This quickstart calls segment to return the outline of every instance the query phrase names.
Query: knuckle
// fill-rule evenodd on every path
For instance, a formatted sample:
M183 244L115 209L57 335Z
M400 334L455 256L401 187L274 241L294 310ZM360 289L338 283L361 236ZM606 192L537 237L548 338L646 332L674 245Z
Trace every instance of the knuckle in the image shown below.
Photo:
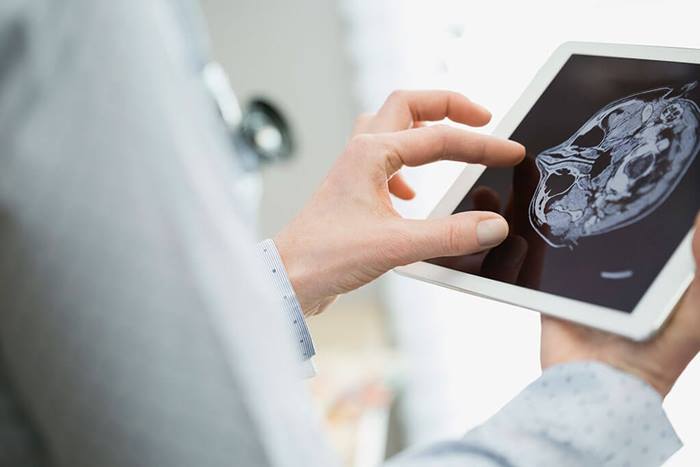
M392 102L402 102L406 100L407 91L405 90L398 89L393 91L389 94L389 95L386 100L387 103Z
M471 102L470 98L465 95L461 93L456 91L448 90L449 96L451 98L463 100L467 102Z
M360 160L373 161L373 163L386 164L390 170L397 170L402 166L400 154L397 149L389 142L376 135L370 134L359 134L351 138L346 151L350 158L355 161Z
M434 124L427 127L427 130L430 131L434 132L437 136L443 136L448 130L449 132L449 126L448 126L444 124L440 123L438 124Z
M391 268L397 265L403 265L406 261L407 258L413 258L413 251L416 249L415 242L411 235L402 229L393 229L390 234L391 242L387 242L383 249L384 254Z
M403 160L398 149L394 146L388 143L383 145L381 152L381 156L385 161L387 168L387 173L394 173L401 169L403 165Z
M473 101L466 96L465 95L455 91L448 91L447 97L449 102L450 101L451 101L455 103L462 103L469 104Z
M465 235L464 231L459 224L455 223L450 223L447 228L447 231L444 239L446 243L444 248L451 254L458 254L462 252L465 243L464 241Z
M358 115L355 120L355 125L362 125L366 123L371 120L374 116L375 115L369 112L365 112Z
M439 144L439 156L441 159L446 157L448 155L449 147L449 138L451 133L451 129L449 126L442 124L439 124L428 127L433 133L437 144Z
M461 216L461 219L453 219L448 225L446 229L446 234L444 240L446 243L445 248L454 255L471 253L475 246L475 224L473 220L466 216Z
M480 163L485 159L487 150L487 140L484 138L480 138L475 141L473 150L476 157L475 162Z
M372 135L366 134L360 134L352 137L347 147L349 152L355 154L365 154L369 153L376 144Z

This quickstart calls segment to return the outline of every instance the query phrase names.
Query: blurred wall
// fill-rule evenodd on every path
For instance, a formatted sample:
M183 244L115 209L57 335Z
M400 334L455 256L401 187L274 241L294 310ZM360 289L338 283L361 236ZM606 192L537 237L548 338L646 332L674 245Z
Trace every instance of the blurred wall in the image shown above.
M297 213L323 179L335 159L341 152L350 134L355 116L359 112L353 95L353 70L345 46L345 31L337 1L319 0L288 1L280 0L200 0L209 27L214 56L227 70L233 87L242 104L257 96L263 96L275 102L289 118L295 135L296 151L294 160L264 168L264 191L260 212L260 238L271 237ZM372 306L377 299L378 285L374 283L348 295L342 300L351 309L361 306Z
M265 191L261 208L261 234L270 237L293 217L323 178L333 161L341 151L349 135L356 110L351 94L351 70L342 42L343 32L335 2L324 0L307 0L296 2L280 0L201 0L210 31L214 55L226 69L239 99L243 104L255 96L265 96L277 104L289 118L295 132L297 147L296 158L288 163L266 168L264 172Z

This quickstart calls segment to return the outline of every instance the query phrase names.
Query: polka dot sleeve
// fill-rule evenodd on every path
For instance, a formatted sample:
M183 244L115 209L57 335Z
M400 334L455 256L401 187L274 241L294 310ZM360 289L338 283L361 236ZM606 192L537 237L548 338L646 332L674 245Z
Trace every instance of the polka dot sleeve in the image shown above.
M580 362L553 367L549 369L487 423L470 433L466 438L494 446L498 444L503 453L514 460L513 465L594 465L627 467L660 466L682 446L663 410L661 396L648 385L635 377L599 363L591 362ZM526 463L517 462L518 458L530 459Z
M599 363L581 362L552 367L490 419L461 438L445 441L402 453L392 459L385 467L542 467L546 466L567 467L659 467L682 446L663 410L661 397L648 385L634 377Z
M303 316L302 310L288 277L277 248L271 238L258 243L258 252L263 261L267 273L275 287L274 291L278 296L281 307L281 311L288 322L299 350L301 359L311 364L310 360L315 354L315 348L309 331ZM313 373L312 366L307 373Z

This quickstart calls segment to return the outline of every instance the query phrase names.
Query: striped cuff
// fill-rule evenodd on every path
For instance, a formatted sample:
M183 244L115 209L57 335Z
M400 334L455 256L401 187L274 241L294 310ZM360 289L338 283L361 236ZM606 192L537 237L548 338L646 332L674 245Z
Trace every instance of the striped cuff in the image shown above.
M257 244L259 253L278 295L281 306L292 330L303 361L309 361L315 354L315 350L311 336L303 316L303 313L287 274L279 253L272 239L267 239Z

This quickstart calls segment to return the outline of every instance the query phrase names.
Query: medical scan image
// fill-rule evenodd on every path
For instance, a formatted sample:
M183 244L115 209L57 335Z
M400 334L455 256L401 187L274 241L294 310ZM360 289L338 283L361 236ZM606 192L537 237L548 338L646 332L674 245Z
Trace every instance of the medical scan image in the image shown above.
M577 54L570 56L508 137L526 146L526 158L514 167L486 167L452 212L493 211L506 218L510 234L499 246L477 254L430 259L433 264L496 281L631 313L690 231L700 204L700 64Z
M533 227L550 246L574 248L582 237L604 234L636 222L657 208L675 188L700 150L700 111L696 103L686 98L686 94L697 86L697 82L687 83L677 94L669 87L653 89L622 98L603 107L566 141L536 155L536 164L540 174L540 181L530 205L529 217Z

